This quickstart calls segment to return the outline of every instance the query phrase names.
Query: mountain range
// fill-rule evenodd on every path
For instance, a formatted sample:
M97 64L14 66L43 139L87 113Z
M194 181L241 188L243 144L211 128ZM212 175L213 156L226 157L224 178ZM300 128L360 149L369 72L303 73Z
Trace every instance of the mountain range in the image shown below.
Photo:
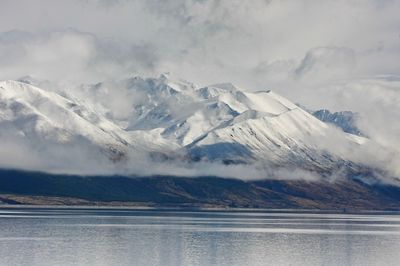
M13 81L0 81L0 130L3 137L21 140L33 149L39 149L44 157L47 152L52 154L53 147L78 147L82 151L86 149L101 150L113 161L121 160L128 154L134 152L143 152L194 161L219 161L225 163L249 163L260 162L276 166L292 166L323 170L335 167L338 162L349 161L344 150L356 150L365 143L368 139L341 131L320 120L281 96L271 91L245 92L231 84L220 84L198 88L189 82L181 81L171 81L165 74L158 78L133 78L117 82L81 86L78 93L68 95L43 89L25 82ZM121 90L129 103L122 112L120 106L115 108L112 97L117 88ZM332 135L342 148L330 147Z
M363 160L363 155L377 145L365 136L356 128L353 114L349 112L331 114L327 109L312 113L270 90L251 92L243 90L229 83L199 87L192 83L164 74L157 78L144 78L138 77L62 89L27 77L19 80L0 81L0 139L4 146L0 153L1 167L69 174L89 175L94 174L137 176L171 175L186 176L187 172L178 170L201 169L197 175L195 170L190 172L189 176L204 175L231 177L233 173L225 170L233 165L234 177L245 179L264 179L269 178L284 179L346 178L359 179L366 183L381 182L379 178L386 170L369 164L370 160ZM256 172L246 171L253 166ZM163 164L169 167L156 167Z

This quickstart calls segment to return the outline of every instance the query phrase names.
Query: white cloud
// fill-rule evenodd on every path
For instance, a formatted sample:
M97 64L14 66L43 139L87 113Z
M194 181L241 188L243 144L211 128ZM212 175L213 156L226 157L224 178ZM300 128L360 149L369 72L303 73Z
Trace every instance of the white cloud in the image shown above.
M84 33L74 30L65 30L46 33L42 33L34 34L22 31L11 31L0 34L0 79L15 79L22 76L27 75L59 82L72 82L75 84L82 82L93 82L114 77L118 77L126 75L133 72L145 72L151 70L157 61L156 53L150 46L138 45L132 45L109 40L101 40L89 33Z
M178 73L189 80L204 84L229 80L242 86L254 90L269 86L286 87L290 85L290 80L283 78L278 82L275 75L260 73L260 64L267 62L295 62L299 65L305 56L319 47L327 47L326 56L322 59L326 68L318 79L323 82L331 70L331 66L338 69L338 59L342 58L346 67L342 71L341 76L349 75L353 77L367 74L398 73L400 64L399 51L400 1L367 0L316 1L307 0L295 1L258 0L254 1L220 0L141 1L137 0L106 1L82 0L60 1L41 0L32 2L28 0L14 1L6 0L1 2L0 15L0 33L16 29L31 32L33 36L74 29L79 32L85 32L93 37L82 40L61 39L66 45L72 41L76 42L77 48L69 47L67 55L72 57L82 52L82 60L92 59L86 52L104 55L104 52L111 64L89 64L88 69L81 70L81 76L92 75L92 68L97 67L98 74L128 73L150 68L158 73L167 71ZM328 50L334 46L345 53L336 58L337 52L330 57ZM48 48L54 52L60 47L49 44ZM69 67L75 66L81 62L74 62ZM61 46L60 52L65 52L65 47ZM350 59L346 51L351 51ZM49 54L44 54L44 58L48 58Z

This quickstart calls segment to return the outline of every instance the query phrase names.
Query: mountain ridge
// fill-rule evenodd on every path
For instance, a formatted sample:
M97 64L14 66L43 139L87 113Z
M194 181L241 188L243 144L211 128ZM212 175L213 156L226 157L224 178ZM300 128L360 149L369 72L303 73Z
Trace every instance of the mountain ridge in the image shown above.
M64 150L68 158L68 147L76 147L76 153L85 149L90 150L88 157L93 157L92 166L107 164L102 154L121 168L133 163L130 156L136 159L153 157L166 158L171 162L185 160L229 164L261 164L265 167L296 167L317 172L331 172L345 161L350 165L362 167L362 163L348 155L356 152L371 140L361 137L345 133L321 121L290 101L271 91L247 92L229 83L200 87L186 81L170 79L166 74L157 78L130 78L123 80L79 86L61 95L58 90L51 91L34 87L33 82L7 81L0 82L0 138L9 141L15 139L23 141L21 145L28 143L28 150L32 149L47 161L52 161L55 153L52 149L53 144L57 146L57 150ZM339 148L330 144L333 138ZM59 162L50 168L57 168ZM113 171L113 163L108 170Z
M350 111L345 111L333 112L333 113L326 109L323 109L312 112L313 115L319 119L324 122L333 124L337 126L343 130L344 132L352 134L359 136L365 136L357 126L357 120L359 115Z

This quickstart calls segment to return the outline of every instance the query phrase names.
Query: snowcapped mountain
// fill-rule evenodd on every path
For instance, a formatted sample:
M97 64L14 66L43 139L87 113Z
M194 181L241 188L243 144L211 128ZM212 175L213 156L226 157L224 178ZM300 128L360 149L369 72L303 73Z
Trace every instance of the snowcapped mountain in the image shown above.
M356 125L356 121L358 116L358 114L350 111L345 111L335 112L333 113L328 110L324 109L313 112L312 114L319 119L324 122L333 124L340 128L345 132L356 135L361 136L363 135Z
M92 150L96 156L103 154L114 162L129 161L129 156L135 153L159 154L171 159L193 162L200 161L214 161L226 163L260 163L272 166L287 167L292 166L324 171L352 161L348 151L355 151L369 141L364 138L345 133L321 121L288 100L271 91L246 92L228 83L202 87L198 87L192 83L162 75L158 78L144 78L137 77L119 81L112 81L90 85L84 85L64 91L38 88L32 80L27 78L21 81L0 81L0 138L2 142L11 142L17 139L19 146L26 145L40 156L50 156L45 160L50 161L57 152L61 150L67 157L69 148L74 147L79 151Z
M85 152L92 150L97 150L103 152L112 160L117 160L121 157L123 148L128 145L129 139L126 133L114 124L95 112L76 101L72 101L53 92L46 91L24 83L13 81L4 81L0 83L0 134L3 144L12 144L17 147L23 146L27 146L25 150L33 152L32 156L38 156L49 157L44 160L51 161L57 153L70 151L72 150Z

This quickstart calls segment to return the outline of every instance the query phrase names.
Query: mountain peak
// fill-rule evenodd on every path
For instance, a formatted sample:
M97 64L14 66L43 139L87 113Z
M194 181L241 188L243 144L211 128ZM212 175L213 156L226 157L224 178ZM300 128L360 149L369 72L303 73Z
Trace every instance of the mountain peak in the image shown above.
M362 132L357 128L357 120L359 115L356 113L349 111L345 111L335 112L333 113L326 109L322 109L312 113L313 115L322 121L328 123L332 124L338 127L344 131L344 132L352 134L359 136L363 136Z
M113 160L134 154L168 154L168 158L189 158L216 162L257 163L278 166L304 167L320 171L326 171L342 161L352 160L340 149L325 144L330 143L331 127L324 123L283 97L271 91L245 92L230 83L217 84L200 88L189 82L173 79L165 74L157 78L142 78L138 77L120 81L106 82L79 87L76 91L70 90L72 97L66 98L56 92L46 91L23 82L13 81L0 81L0 91L3 91L0 106L0 136L10 133L22 132L24 143L28 143L29 149L40 149L48 151L41 154L53 154L60 146L80 147L84 150L96 149L102 151ZM335 132L335 137L345 149L356 149L361 145L345 133Z

